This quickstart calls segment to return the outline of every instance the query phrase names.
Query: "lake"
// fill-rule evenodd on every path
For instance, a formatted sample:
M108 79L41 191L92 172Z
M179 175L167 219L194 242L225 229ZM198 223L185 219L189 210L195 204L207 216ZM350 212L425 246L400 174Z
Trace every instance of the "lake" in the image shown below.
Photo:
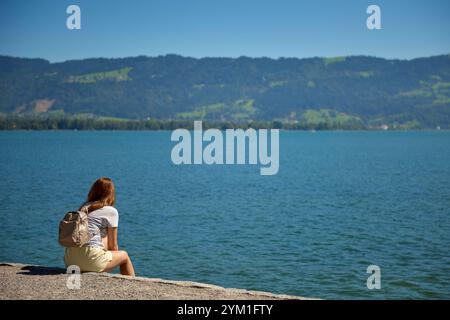
M63 267L63 248L57 244L58 222L66 212L77 208L85 198L92 182L100 176L112 177L116 185L120 248L128 251L135 265L137 275L170 279L196 281L226 286L329 299L450 298L450 132L280 132L280 165L278 175L260 176L259 165L172 165L170 154L175 143L170 141L170 132L77 131L34 132L0 132L0 221L2 228L0 243L0 261L31 263ZM369 290L366 285L368 265L378 265L381 270L381 290Z

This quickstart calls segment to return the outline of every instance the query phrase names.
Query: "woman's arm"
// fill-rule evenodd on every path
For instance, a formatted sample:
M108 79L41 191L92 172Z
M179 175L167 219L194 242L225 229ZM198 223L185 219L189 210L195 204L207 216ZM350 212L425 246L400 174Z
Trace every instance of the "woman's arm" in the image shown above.
M108 227L108 248L106 249L113 251L117 251L118 249L118 242L117 238L118 232L118 228L116 227Z

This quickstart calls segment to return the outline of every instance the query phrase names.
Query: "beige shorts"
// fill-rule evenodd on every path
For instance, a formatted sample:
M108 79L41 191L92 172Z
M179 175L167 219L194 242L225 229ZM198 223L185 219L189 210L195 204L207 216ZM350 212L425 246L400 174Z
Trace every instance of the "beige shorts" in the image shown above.
M81 272L103 272L110 261L112 261L112 253L104 248L98 247L71 247L65 249L64 261L67 267L71 265L77 265L80 269Z

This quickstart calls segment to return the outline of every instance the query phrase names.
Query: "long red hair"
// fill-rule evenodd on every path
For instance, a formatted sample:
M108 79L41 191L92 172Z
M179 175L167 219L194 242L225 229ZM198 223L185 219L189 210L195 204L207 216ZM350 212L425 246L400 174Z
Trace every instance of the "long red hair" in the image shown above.
M82 207L89 202L88 213L93 211L101 208L105 206L113 206L115 203L115 188L113 183L111 179L106 177L103 177L96 180L91 187L87 197L87 201Z

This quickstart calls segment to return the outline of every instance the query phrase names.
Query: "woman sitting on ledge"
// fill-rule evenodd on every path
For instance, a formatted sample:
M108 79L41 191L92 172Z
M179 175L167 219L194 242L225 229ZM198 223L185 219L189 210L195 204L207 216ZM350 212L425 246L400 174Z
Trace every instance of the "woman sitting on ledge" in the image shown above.
M108 272L120 265L120 273L123 275L135 276L133 265L126 251L119 251L117 237L118 233L117 229L118 225L118 212L113 206L115 202L115 189L112 180L108 178L101 178L96 180L92 186L88 195L87 200L79 209L87 208L88 216L88 224L89 232L94 236L82 247L72 247L66 248L64 259L66 266L77 265L82 272Z

